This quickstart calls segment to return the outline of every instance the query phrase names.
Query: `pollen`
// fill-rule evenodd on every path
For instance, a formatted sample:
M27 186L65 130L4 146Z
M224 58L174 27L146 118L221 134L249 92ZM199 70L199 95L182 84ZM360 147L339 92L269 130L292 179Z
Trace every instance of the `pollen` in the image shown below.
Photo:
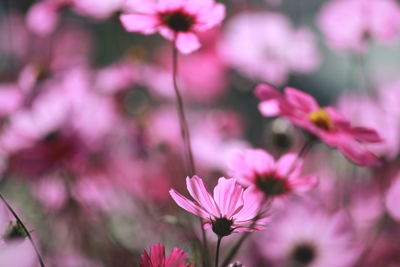
M330 130L333 128L333 124L331 119L327 111L323 109L319 109L319 110L309 113L309 117L311 121L312 122L318 127L325 130Z

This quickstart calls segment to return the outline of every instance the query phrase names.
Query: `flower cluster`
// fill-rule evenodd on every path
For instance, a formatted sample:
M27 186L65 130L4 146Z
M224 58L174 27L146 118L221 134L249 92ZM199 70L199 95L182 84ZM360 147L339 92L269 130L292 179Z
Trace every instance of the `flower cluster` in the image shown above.
M400 210L400 96L399 63L395 60L399 52L400 2L395 0L329 0L316 2L271 0L259 1L181 0L25 0L0 3L0 183L0 266L33 267L96 267L119 266L162 267L248 267L271 266L320 267L399 266Z

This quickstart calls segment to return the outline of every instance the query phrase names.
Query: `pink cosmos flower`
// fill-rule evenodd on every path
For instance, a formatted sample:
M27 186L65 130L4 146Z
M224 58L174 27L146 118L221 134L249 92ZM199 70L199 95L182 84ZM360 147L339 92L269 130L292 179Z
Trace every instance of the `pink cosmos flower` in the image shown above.
M314 205L305 205L303 203L287 207L285 212L281 214L271 224L271 229L266 233L261 233L257 237L258 248L265 260L269 260L272 264L267 265L265 261L258 264L257 266L267 266L278 267L282 266L333 267L345 267L352 266L358 255L358 249L354 241L354 234L349 224L349 220L344 213L328 214Z
M240 183L246 186L254 186L255 192L262 193L267 197L277 197L286 195L292 192L303 192L309 190L315 186L318 180L315 175L300 176L304 160L299 159L296 154L290 153L284 155L276 162L271 154L261 149L248 149L237 154L230 160L229 165L230 173L233 177L237 177Z
M153 244L150 249L150 253L145 252L141 256L141 260L140 267L193 267L193 265L186 263L188 256L182 249L174 248L168 256L169 257L165 257L165 246L162 244Z
M172 189L170 190L170 194L174 200L181 208L206 220L205 226L211 226L214 233L221 237L227 236L234 232L246 232L254 230L260 230L264 229L267 218L261 207L261 199L249 190L245 190L234 178L228 179L222 177L218 180L218 184L214 189L213 197L209 194L201 178L197 176L193 176L192 178L186 177L187 190L196 201L195 203ZM256 216L258 221L255 224Z
M360 52L364 50L369 37L382 43L387 43L393 41L398 35L400 27L400 6L393 0L336 0L327 2L323 7L318 18L318 23L321 30L326 37L329 45L333 48L339 50L348 49Z
M121 14L120 19L127 32L138 32L144 34L152 34L158 31L166 40L174 41L177 48L183 53L190 53L197 49L201 46L196 33L210 29L220 23L223 19L225 15L225 7L221 4L217 4L212 0L158 0L157 3L152 0L140 0L136 1L130 0L127 3L127 7L133 13Z
M262 101L259 105L259 109L262 114L267 117L279 115L285 117L295 125L304 129L320 139L328 145L338 149L348 158L357 164L371 167L380 165L380 161L377 156L370 152L362 143L378 143L383 141L379 135L374 129L363 127L353 127L348 120L331 107L320 107L313 97L295 88L286 87L283 94L279 93L276 89L266 84L261 84L257 86L255 93Z

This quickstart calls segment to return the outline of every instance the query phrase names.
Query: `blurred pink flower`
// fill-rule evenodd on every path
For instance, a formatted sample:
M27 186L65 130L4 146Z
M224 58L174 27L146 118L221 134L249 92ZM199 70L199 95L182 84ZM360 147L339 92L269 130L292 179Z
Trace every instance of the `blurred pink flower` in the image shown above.
M66 1L54 1L48 0L46 1L41 1L36 3L29 9L27 14L26 19L27 28L32 32L40 36L46 36L54 31L58 25L59 21L58 9L62 6L58 3L66 4L62 2L68 2Z
M223 4L216 3L212 0L160 0L158 1L140 0L135 1L131 0L126 3L129 12L120 16L121 21L126 30L130 32L138 32L144 34L151 34L158 32L168 40L176 42L177 49L183 53L190 53L197 49L201 46L196 33L210 29L220 23L223 19L225 15L225 8Z
M172 189L170 190L170 194L174 200L181 208L206 220L205 226L211 226L214 233L220 237L227 236L234 232L243 232L255 230L260 230L264 229L267 218L262 206L261 199L255 195L246 190L236 182L236 179L219 178L217 186L214 189L213 198L209 193L205 187L202 179L197 176L193 176L192 178L186 177L187 190L196 201L195 203Z
M341 96L337 106L339 111L347 116L352 123L366 126L374 129L378 129L379 133L384 140L384 142L373 144L366 144L366 147L375 154L388 160L393 160L397 156L400 149L400 118L395 115L397 108L393 110L388 110L389 104L387 101L374 98L365 94L361 94L359 93L347 93Z
M194 267L193 265L186 263L188 256L183 250L176 248L173 249L169 255L165 258L165 246L162 244L153 244L150 249L150 254L145 250L141 256L141 260L140 267Z
M42 0L32 5L28 11L26 19L27 28L32 32L43 37L53 33L59 24L60 18L60 12L62 9L67 7L72 9L78 14L97 19L104 19L109 17L121 8L125 0L104 0L100 1L94 0Z
M329 45L333 48L338 50L349 49L360 53L364 50L369 38L372 38L382 43L387 43L393 41L398 35L400 28L400 8L396 1L390 0L334 0L326 3L323 7L318 17L318 23L321 30L325 36Z
M333 267L351 267L358 255L358 250L353 241L354 235L351 230L348 218L342 213L337 213L333 215L328 214L313 205L302 205L297 204L286 208L285 212L271 224L271 230L264 234L261 232L256 241L262 255L273 262L272 267L284 266Z
M284 15L277 13L258 13L243 13L234 17L227 23L220 48L221 53L227 62L237 69L243 74L250 78L268 82L276 85L280 85L286 82L290 72L309 73L317 69L320 59L315 42L313 33L309 29L305 28L294 29L289 20Z
M286 118L295 125L304 129L319 138L329 146L339 149L344 155L356 164L373 167L381 164L377 156L368 150L363 143L379 143L383 141L379 135L374 129L363 127L353 127L348 120L331 107L320 107L316 101L312 96L294 88L286 87L283 95L274 88L266 84L261 84L257 86L255 93L262 101L259 105L260 112L265 116L282 116Z
M239 182L246 186L254 186L255 192L264 194L267 197L280 197L295 192L302 192L307 191L314 187L318 182L318 178L314 175L301 176L301 174L303 164L303 160L298 158L296 154L290 153L284 155L276 162L271 154L261 149L248 149L238 153L229 161L229 172L233 177L237 177Z

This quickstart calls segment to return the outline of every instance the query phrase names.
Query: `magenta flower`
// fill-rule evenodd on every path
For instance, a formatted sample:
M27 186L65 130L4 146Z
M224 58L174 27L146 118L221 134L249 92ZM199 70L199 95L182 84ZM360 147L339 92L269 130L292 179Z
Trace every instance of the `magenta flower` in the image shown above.
M377 166L381 163L377 156L368 150L362 143L378 143L383 141L379 135L374 129L363 127L353 127L348 120L331 107L320 107L316 101L312 96L294 88L288 87L284 89L284 94L279 93L276 89L266 84L259 84L256 89L256 94L262 101L259 105L260 112L265 116L282 116L286 118L293 124L306 130L330 146L338 149L348 158L356 164L367 166Z
M214 189L213 197L209 194L204 184L202 179L197 176L191 178L187 177L186 181L187 185L187 189L196 202L190 200L172 189L170 190L170 194L174 200L181 208L206 220L205 226L211 226L214 233L221 237L230 235L233 232L245 232L253 230L259 230L264 229L267 217L261 209L261 199L249 190L245 190L242 186L238 184L234 178L228 179L222 177L218 180L218 184ZM257 216L257 223L254 222Z
M251 186L253 185L256 192L261 193L268 197L277 197L286 195L293 192L302 192L307 191L314 187L318 181L317 177L314 175L301 176L301 172L303 164L303 160L298 158L296 154L290 153L286 154L277 161L275 161L272 155L261 149L248 149L234 156L229 163L230 174L239 179L239 182L245 186Z
M152 34L158 31L166 40L174 41L177 48L183 53L190 53L197 49L201 46L196 33L210 29L220 23L223 19L225 15L225 9L224 5L215 3L213 0L158 0L157 2L148 0L131 1L126 4L133 13L123 14L120 16L120 20L127 31L132 32L138 32L144 34Z
M193 267L193 265L186 263L188 256L182 249L174 248L168 256L169 257L165 257L165 246L161 244L153 244L150 249L150 254L145 251L141 256L141 260L140 267Z

